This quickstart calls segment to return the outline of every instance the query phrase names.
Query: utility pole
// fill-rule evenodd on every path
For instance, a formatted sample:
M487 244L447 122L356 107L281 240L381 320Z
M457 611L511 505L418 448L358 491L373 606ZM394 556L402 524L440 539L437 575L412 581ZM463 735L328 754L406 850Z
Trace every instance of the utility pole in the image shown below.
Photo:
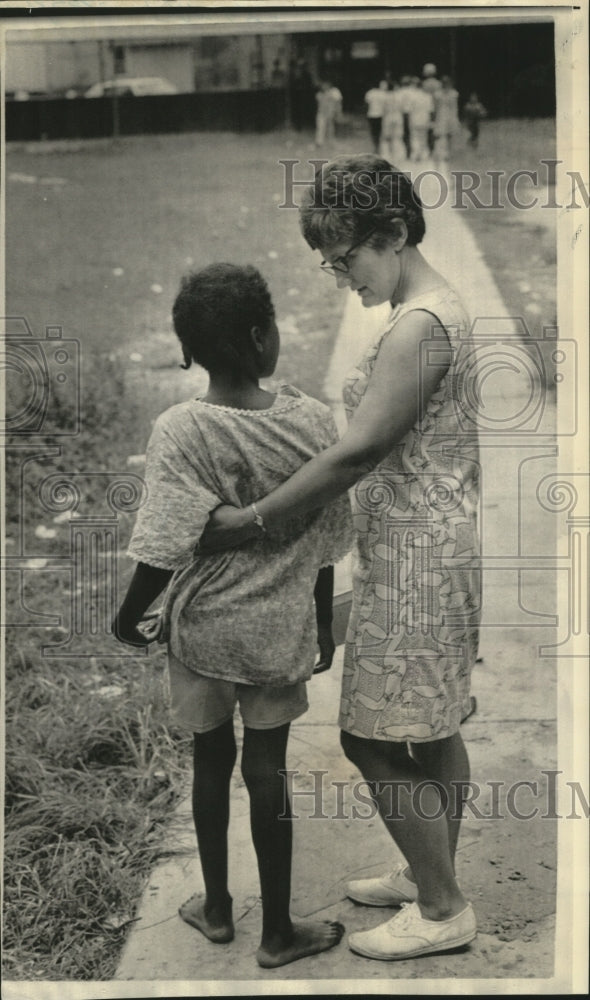
M292 127L292 93L291 89L292 79L292 45L291 34L286 34L285 57L285 127L289 129Z
M457 85L457 27L450 27L450 75L456 87Z
M119 99L116 86L113 89L111 104L112 116L112 137L115 139L119 137L120 131ZM114 70L115 64L114 54L115 44L113 41L109 41L108 45L111 56L111 60Z
M99 40L98 45L98 51L97 49L99 68L99 76L100 82L104 82L105 78L105 66L104 47L105 43L103 40Z

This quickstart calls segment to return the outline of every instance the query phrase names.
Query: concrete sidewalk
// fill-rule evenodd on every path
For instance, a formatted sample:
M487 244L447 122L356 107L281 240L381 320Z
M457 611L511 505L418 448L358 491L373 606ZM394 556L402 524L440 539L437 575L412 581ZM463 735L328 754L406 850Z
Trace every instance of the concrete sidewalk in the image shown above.
M136 997L272 992L377 993L406 992L458 993L517 992L550 992L541 981L553 976L556 873L556 822L548 815L545 771L556 766L556 685L554 660L538 655L539 645L556 642L554 621L542 617L555 609L555 596L545 574L533 575L523 586L521 510L535 511L538 479L553 469L545 447L531 477L519 473L531 450L526 441L484 441L482 543L492 570L485 579L482 661L472 679L479 709L463 726L478 797L467 809L458 853L458 877L478 916L479 935L467 950L395 963L374 962L352 954L344 941L335 949L273 971L259 969L253 956L259 943L261 916L257 868L250 836L248 798L238 767L233 780L230 838L230 890L234 898L235 942L215 946L177 917L178 905L203 887L188 797L175 814L163 849L176 852L151 874L118 970L117 981L133 980ZM377 925L391 912L356 906L345 897L344 884L349 878L380 873L390 867L397 853L380 822L362 800L358 774L341 752L336 722L342 664L342 646L331 670L310 682L310 711L292 726L288 765L293 771L294 848L292 910L294 918L338 918L349 932ZM472 316L499 317L505 314L501 297L461 216L445 205L428 213L424 255L459 287ZM349 296L326 382L327 393L338 410L342 377L380 322L380 309L364 311L357 297ZM506 413L522 405L525 387L512 379L493 385L488 405ZM554 552L554 533L540 519L524 540L536 553ZM518 799L509 791L520 781L537 782L540 798L535 802L521 786ZM346 589L347 563L339 568L339 590ZM535 818L518 819L538 805Z
M480 980L483 993L485 980L542 979L552 976L556 864L555 821L539 817L526 823L509 815L503 792L498 809L492 807L492 789L483 782L503 780L506 790L522 778L543 782L540 769L554 766L547 748L555 744L555 722L547 694L554 689L551 668L541 674L531 663L514 671L517 653L522 662L523 649L505 643L495 664L479 669L474 680L479 710L462 727L470 755L473 776L484 785L472 811L467 812L459 848L458 873L465 894L473 901L479 924L478 939L465 951L393 963L373 962L354 955L343 941L337 948L271 972L258 968L254 955L260 939L261 912L256 861L250 837L248 796L238 769L233 782L230 833L230 889L233 895L237 938L229 945L214 945L176 916L179 903L203 888L188 799L178 808L164 846L172 852L184 848L189 853L169 858L150 877L116 979L173 985L165 995L174 996L178 981L192 985L192 995L208 994L211 980L219 993L225 983L320 981L343 982L370 993L369 983L377 981L383 986L405 979L452 980L450 992L458 992L461 980ZM293 772L294 853L291 909L295 918L340 919L349 932L378 924L392 912L357 906L345 898L344 883L348 879L387 871L397 854L381 824L361 798L367 795L353 766L342 755L336 721L342 661L342 647L331 671L315 678L310 685L310 711L292 726L288 765ZM518 804L521 813L529 813L532 800L524 795ZM506 669L511 669L514 684L506 683ZM526 705L521 704L526 686Z

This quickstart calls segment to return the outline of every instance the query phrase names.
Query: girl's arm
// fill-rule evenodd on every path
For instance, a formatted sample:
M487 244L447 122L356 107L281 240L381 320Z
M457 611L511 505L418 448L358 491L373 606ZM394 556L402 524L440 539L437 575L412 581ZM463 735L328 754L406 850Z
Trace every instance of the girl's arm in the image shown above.
M137 566L122 604L112 624L112 631L116 638L123 642L138 646L146 646L150 641L137 627L148 608L164 589L172 575L173 571L161 569L139 562Z
M334 571L332 565L319 570L314 590L314 596L316 608L317 637L320 653L319 660L313 672L317 674L327 670L331 667L335 650L335 645L332 633L333 600Z
M272 534L289 517L302 515L328 504L375 468L421 417L429 400L449 367L451 351L448 339L432 341L433 316L425 311L412 311L404 316L395 327L395 331L384 339L364 396L341 440L312 459L269 495L256 503L256 508L263 521L265 530ZM260 531L251 508L239 509L223 506L213 512L201 538L200 549L207 552L230 548L258 535ZM432 357L426 362L428 343L433 343Z

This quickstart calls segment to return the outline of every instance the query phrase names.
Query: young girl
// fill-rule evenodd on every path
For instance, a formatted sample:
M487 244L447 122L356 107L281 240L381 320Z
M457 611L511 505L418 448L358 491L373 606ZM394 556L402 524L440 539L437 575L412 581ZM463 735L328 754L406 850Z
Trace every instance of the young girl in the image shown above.
M479 139L480 125L481 120L487 116L487 111L481 103L476 92L472 92L467 103L463 106L463 116L465 124L469 132L469 137L468 142L473 148L477 148Z
M272 301L266 283L255 268L216 263L183 279L172 315L187 369L193 360L209 371L209 388L205 395L171 407L157 418L148 447L146 463L147 500L139 512L128 552L139 563L112 629L121 641L144 646L148 639L138 626L146 611L168 582L160 638L167 638L172 711L194 734L193 812L206 892L204 900L193 897L179 909L182 918L218 944L233 939L232 902L227 883L227 840L230 780L236 757L233 716L238 702L244 725L242 772L250 795L252 836L258 860L263 912L262 937L256 960L269 969L334 946L345 929L337 922L292 923L289 912L292 835L291 823L284 820L286 795L282 776L290 722L307 710L305 682L312 675L316 644L313 599L315 595L320 670L330 667L334 650L331 630L333 563L344 555L352 543L348 499L340 500L320 512L286 521L279 535L267 536L255 503L338 437L329 408L287 384L274 393L261 388L258 381L273 374L279 353L279 338ZM197 545L210 511L223 502L249 509L258 536L240 549L213 555L201 555Z

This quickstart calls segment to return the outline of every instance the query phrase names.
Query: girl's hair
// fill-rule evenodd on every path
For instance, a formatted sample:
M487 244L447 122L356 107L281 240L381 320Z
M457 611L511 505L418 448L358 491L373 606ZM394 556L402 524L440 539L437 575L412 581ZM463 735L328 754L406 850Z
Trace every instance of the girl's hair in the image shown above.
M299 211L301 228L304 237L312 249L323 249L342 242L357 243L371 230L375 230L374 234L366 243L379 251L398 236L395 220L403 220L407 228L407 245L414 246L422 241L425 231L422 204L408 176L377 155L362 155L339 158L318 168L312 185L304 191Z
M209 372L242 371L253 363L249 335L254 325L265 331L276 316L267 283L256 268L225 263L214 263L197 272L190 273L183 278L172 311L174 327L181 343L184 360L183 368L188 369L193 360Z

